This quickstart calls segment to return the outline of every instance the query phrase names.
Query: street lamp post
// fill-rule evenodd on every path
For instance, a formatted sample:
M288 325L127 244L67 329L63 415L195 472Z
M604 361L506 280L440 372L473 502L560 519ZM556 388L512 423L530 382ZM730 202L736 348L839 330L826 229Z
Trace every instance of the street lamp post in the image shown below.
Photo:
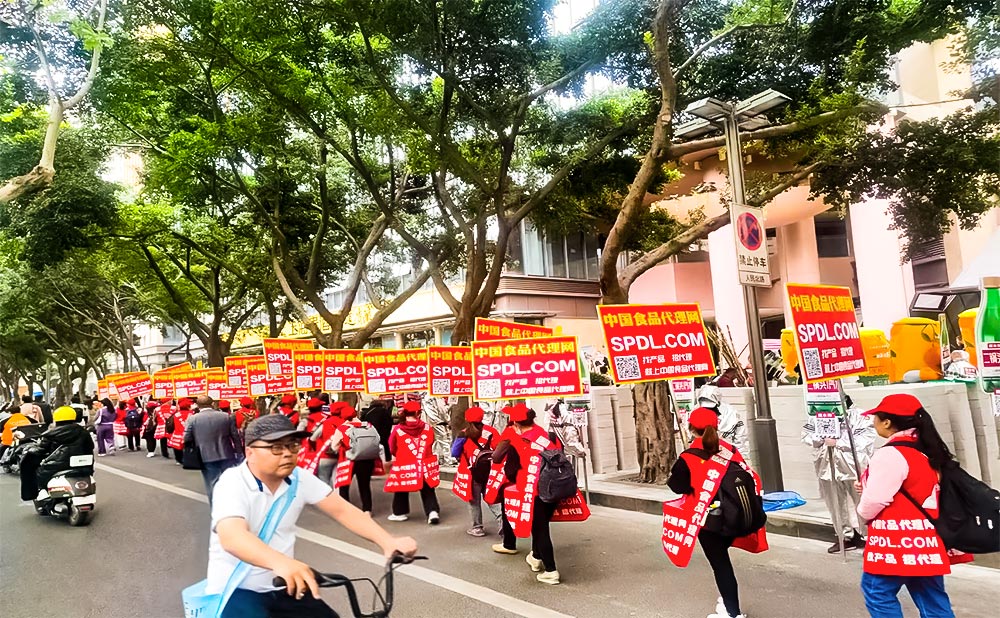
M775 423L771 411L763 349L762 335L756 287L743 281L741 286L747 323L748 344L754 377L754 391L757 410L751 410L750 427L753 451L752 458L759 468L764 491L783 491L783 482ZM714 125L721 122L725 138L729 178L732 191L733 206L730 210L730 222L736 234L737 207L746 206L743 158L739 134L740 114L746 114L759 117L760 112L785 103L789 99L773 90L758 95L738 104L734 104L713 99L705 99L691 104L686 111Z

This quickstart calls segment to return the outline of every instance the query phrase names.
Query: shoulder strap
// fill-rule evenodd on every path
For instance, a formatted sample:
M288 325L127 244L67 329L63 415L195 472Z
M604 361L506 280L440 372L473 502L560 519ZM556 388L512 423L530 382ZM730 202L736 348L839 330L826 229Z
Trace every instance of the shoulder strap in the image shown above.
M935 518L931 517L929 513L906 489L901 486L900 491L922 514L927 519L933 524L935 522ZM917 451L923 454L915 442L909 441L892 441L885 444L885 446L891 446L897 448L909 448Z
M299 480L299 471L297 467L292 474L289 488L281 498L272 503L260 531L257 536L266 544L270 541L278 526L290 507L296 496ZM227 581L226 585L222 592L223 598L227 601L245 577L251 567L245 561L240 561ZM224 600L222 607L226 606Z

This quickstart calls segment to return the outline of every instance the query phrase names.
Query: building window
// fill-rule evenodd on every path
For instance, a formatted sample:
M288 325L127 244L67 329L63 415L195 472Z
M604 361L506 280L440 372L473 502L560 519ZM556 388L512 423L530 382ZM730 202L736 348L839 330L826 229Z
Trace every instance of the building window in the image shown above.
M403 349L423 348L427 346L436 344L433 329L425 330L402 333L403 345Z
M582 232L571 233L567 236L547 234L537 228L529 221L522 221L520 227L512 233L508 246L508 255L506 271L515 274L561 278L597 280L600 244L597 236Z
M381 341L381 349L397 349L396 340L396 336L393 334L382 336Z
M816 217L815 222L815 228L818 257L823 258L846 257L850 256L846 221L839 218L824 218Z

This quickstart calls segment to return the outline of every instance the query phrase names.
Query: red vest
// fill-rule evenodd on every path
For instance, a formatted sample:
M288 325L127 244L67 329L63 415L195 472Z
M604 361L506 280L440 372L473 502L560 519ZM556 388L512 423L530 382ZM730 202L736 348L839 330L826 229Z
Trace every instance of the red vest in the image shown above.
M868 526L868 537L864 554L864 572L879 575L912 576L936 576L950 573L949 557L943 542L937 534L933 525L904 494L901 490ZM926 455L912 448L897 448L898 452L905 458L908 466L908 475L901 486L933 517L938 516L938 476L929 463ZM895 448L889 444L882 448Z
M463 451L459 461L457 471L452 486L452 492L465 502L470 502L472 498L472 480L470 462L474 460L482 449L481 444L485 444L489 448L495 448L497 435L497 429L484 424L480 438L476 441L467 438L463 446Z
M388 476L385 487L385 492L411 492L420 490L424 483L433 488L441 484L437 457L433 454L432 449L435 438L433 428L425 424L424 428L416 438L409 435L398 426L393 429L396 445L396 459Z
M191 410L178 410L174 417L174 429L168 439L168 446L173 449L183 449L184 445L184 435L187 419L191 414Z
M157 410L156 415L156 425L154 433L154 439L159 440L168 437L165 426L166 420L172 414L169 412L164 412L160 410Z

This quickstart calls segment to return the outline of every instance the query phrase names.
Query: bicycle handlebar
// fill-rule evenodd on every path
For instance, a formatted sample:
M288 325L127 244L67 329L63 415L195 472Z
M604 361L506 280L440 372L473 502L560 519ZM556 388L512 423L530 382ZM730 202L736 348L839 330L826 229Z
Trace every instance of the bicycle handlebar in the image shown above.
M396 551L386 563L384 576L385 584L385 592L384 596L372 580L365 578L352 579L340 574L322 573L313 569L313 573L320 587L330 588L344 586L355 618L384 618L388 617L393 605L393 594L394 590L393 573L395 567L411 563L417 560L426 560L427 556L406 556ZM372 584L378 598L382 600L382 609L366 614L361 611L354 582L367 581ZM285 578L275 576L272 581L273 585L278 588L288 587Z

